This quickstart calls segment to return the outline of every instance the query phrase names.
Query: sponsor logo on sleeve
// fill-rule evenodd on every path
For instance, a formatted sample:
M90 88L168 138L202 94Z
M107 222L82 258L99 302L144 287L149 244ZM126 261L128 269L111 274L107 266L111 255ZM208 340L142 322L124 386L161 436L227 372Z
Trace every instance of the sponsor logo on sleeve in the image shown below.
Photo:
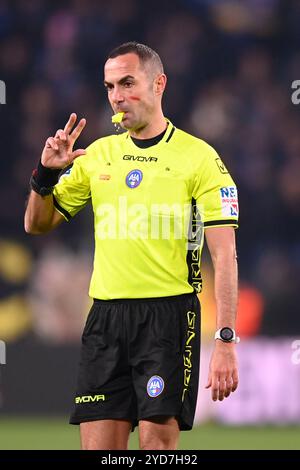
M230 218L233 217L237 217L238 215L238 204L237 189L234 185L229 187L224 187L220 189L221 202L222 216Z

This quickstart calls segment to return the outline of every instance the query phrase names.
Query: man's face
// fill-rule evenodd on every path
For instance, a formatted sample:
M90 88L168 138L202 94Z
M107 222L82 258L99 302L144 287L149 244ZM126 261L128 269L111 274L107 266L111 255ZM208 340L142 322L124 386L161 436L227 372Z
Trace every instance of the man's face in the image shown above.
M112 59L108 59L104 68L104 83L108 93L108 98L114 112L125 112L121 126L127 129L136 130L143 128L148 124L159 102L154 92L154 78L149 69L140 64L139 57L133 53L129 53Z

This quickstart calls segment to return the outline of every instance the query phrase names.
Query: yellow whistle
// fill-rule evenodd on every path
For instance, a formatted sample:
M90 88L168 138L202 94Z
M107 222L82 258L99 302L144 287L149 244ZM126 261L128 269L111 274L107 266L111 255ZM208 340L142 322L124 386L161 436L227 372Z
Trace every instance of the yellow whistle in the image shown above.
M120 123L122 120L125 113L123 112L119 112L112 116L112 123Z

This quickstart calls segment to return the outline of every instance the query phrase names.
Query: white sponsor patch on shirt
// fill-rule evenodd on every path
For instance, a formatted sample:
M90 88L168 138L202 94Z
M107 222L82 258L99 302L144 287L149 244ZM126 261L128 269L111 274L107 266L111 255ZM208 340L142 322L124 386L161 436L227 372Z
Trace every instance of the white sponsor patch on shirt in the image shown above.
M60 175L59 180L60 181L64 178L70 176L72 168L71 166L70 168Z
M233 217L237 217L238 215L238 205L237 188L234 186L230 186L228 187L224 187L220 189L221 203L222 212L222 216L230 218Z

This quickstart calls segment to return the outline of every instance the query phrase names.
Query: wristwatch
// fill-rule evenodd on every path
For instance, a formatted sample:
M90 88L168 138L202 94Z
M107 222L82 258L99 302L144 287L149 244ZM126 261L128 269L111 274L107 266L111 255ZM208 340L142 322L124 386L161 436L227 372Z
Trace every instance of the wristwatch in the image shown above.
M240 341L240 339L236 334L235 330L229 327L224 327L222 328L217 330L215 334L215 340L218 339L224 342L230 342L239 343Z

